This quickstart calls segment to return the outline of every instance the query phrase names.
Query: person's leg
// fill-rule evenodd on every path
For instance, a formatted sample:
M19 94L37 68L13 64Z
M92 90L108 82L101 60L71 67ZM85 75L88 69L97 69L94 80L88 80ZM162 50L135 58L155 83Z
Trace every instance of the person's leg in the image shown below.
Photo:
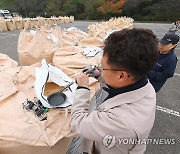
M73 139L68 150L66 154L82 154L80 151L80 146L83 140L81 137L77 137L73 138Z

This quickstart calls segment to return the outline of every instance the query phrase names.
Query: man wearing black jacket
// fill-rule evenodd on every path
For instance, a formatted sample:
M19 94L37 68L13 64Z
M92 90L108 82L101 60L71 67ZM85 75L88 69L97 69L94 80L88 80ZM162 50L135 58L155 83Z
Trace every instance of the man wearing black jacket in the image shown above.
M156 92L157 92L160 90L167 80L169 78L173 77L177 63L177 58L174 52L175 47L176 49L177 44L179 41L179 36L175 34L167 34L160 40L159 49L159 56L157 60L157 62L154 68L148 74L148 78L149 80L153 86Z

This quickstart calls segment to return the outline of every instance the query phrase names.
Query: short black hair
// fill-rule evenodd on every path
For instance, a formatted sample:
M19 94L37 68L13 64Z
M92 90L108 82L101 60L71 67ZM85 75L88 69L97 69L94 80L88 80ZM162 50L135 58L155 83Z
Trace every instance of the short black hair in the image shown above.
M135 28L131 29L125 29L118 31L114 32L108 36L108 38L104 41L105 45L103 55L107 55L108 59L107 63L113 67L117 69L123 69L130 73L130 74L134 76L135 80L138 80L145 76L154 66L156 62L158 54L158 40L151 30L147 29L140 29Z

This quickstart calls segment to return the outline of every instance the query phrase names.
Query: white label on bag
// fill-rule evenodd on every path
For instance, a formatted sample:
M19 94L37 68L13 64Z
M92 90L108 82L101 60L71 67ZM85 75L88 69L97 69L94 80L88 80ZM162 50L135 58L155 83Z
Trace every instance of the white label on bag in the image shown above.
M53 43L57 43L58 41L57 37L53 34L49 34L51 35L51 40L52 38Z
M48 35L47 38L48 39L53 41L53 43L57 43L58 42L58 38L53 34L52 33Z
M37 32L33 30L30 30L30 34L34 36L35 36Z
M75 27L71 27L66 29L68 30L66 31L74 31L78 29Z
M99 53L102 53L103 51L101 48L97 47L88 47L84 49L83 48L84 55L87 57L93 57Z

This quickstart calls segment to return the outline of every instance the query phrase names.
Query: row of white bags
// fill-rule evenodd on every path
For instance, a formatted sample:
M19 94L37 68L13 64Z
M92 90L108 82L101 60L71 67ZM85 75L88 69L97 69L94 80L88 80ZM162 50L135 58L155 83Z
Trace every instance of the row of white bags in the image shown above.
M26 110L22 105L27 99L31 100L35 97L39 97L36 89L37 85L36 78L40 82L42 76L44 80L52 70L62 70L68 77L72 78L77 73L82 71L84 67L90 64L97 65L101 61L103 41L105 34L94 35L92 36L75 28L72 28L65 30L56 27L51 29L47 28L43 28L32 31L23 30L20 35L18 42L18 52L20 63L22 65L27 65L29 66L18 66L16 62L4 55L0 55L0 66L2 66L0 74L0 106L1 110L0 115L0 153L7 154L13 153L14 154L18 154L31 153L38 154L42 152L45 154L53 154L57 153L61 154L65 154L68 148L74 134L71 130L70 123L70 115L71 111L68 109L50 109L47 113L47 120L41 121L33 113ZM91 98L98 89L99 84L97 80L91 77L90 80ZM53 65L46 64L44 60L43 65L39 62L44 58ZM59 84L53 79L49 78L45 81L50 81ZM45 75L39 74L38 76L37 73L42 73L44 69ZM44 92L43 87L41 92ZM53 147L52 151L50 147Z
M6 19L0 18L0 33L1 31L14 30L25 29L29 28L33 28L42 26L46 25L51 26L55 24L57 25L60 24L64 24L73 23L74 21L74 16L69 16L71 17L66 16L62 17L61 16L59 17L44 18L42 17L30 18L26 18L16 17L12 19Z
M66 29L62 29L59 27L55 26L50 28L46 27L42 27L34 31L32 30L29 31L25 29L26 30L21 31L19 36L18 43L18 53L20 65L30 65L34 63L39 62L44 58L46 59L48 63L52 63L52 59L56 51L61 51L61 48L65 47L74 46L80 47L82 48L94 46L100 47L104 45L104 39L115 30L121 30L119 29L111 29L110 27L105 29L101 28L101 30L100 31L96 31L91 35L80 30L74 27L73 27ZM126 23L127 22L131 19L128 18L120 18L116 19L113 19L114 23L116 20L116 22L123 19L123 20L127 19ZM103 25L104 23L103 22L98 25ZM126 26L120 28L127 28L127 24Z
M31 100L36 96L34 83L35 81L35 67L40 67L41 66L39 62L44 58L49 59L49 63L61 69L64 73L70 77L72 77L77 73L83 70L84 67L90 64L97 65L100 61L102 53L103 40L100 36L91 36L75 28L64 30L57 28L50 29L44 28L34 31L29 31L23 30L19 37L18 46L18 50L20 63L30 66L25 66L17 67L17 62L15 66L9 65L15 68L4 69L4 67L0 73L0 80L2 84L0 86L0 106L2 110L0 117L0 124L4 127L1 127L0 142L0 151L7 152L7 149L13 149L20 154L25 152L20 147L27 148L31 152L33 148L37 149L41 145L45 149L49 146L57 145L58 149L63 153L67 150L69 143L64 145L58 146L57 143L62 140L73 135L70 126L70 112L67 110L51 109L48 113L48 120L41 122L34 114L23 109L22 104L27 98ZM98 89L98 83L96 79L90 77L91 98ZM48 150L44 153L49 153ZM12 128L10 129L4 129L6 128ZM21 152L17 150L21 149Z
M59 28L61 27L46 28L48 27L43 27L39 29L36 29L36 31L30 30L31 31L24 30L20 33L18 41L18 53L20 65L30 65L39 62L44 58L48 63L52 63L52 60L55 52L63 50L64 52L64 48L69 47L76 47L76 46L83 49L87 47L96 46L103 46L103 41L100 39L96 37L91 37L86 33L76 28L70 27L72 28L64 29Z
M109 30L120 30L126 28L132 28L133 26L133 24L134 20L132 18L128 17L119 17L117 18L112 18L108 21L103 21L99 23L89 25L88 28L88 33L91 35L96 35L96 34L104 32L104 33L108 33Z
M38 117L33 113L25 109L22 104L27 100L33 100L34 97L38 97L37 87L38 85L42 90L38 93L43 93L45 89L43 89L44 85L39 86L39 82L40 83L44 82L53 82L61 86L64 86L59 82L61 77L65 81L69 80L70 83L73 80L68 79L67 74L62 75L62 72L58 68L48 64L43 59L43 63L38 63L28 66L18 66L16 62L5 55L1 53L0 58L0 66L6 66L0 73L0 106L1 110L0 117L0 125L3 127L0 127L0 153L7 154L13 153L22 154L26 153L29 154L33 152L35 154L39 154L40 151L46 154L54 154L56 153L65 154L68 148L73 136L76 135L71 131L70 122L70 117L71 111L68 109L50 109L47 115L47 120L41 122ZM54 64L62 68L63 72L68 72L70 77L73 70L76 72L78 71L82 71L82 66L86 66L88 64L95 64L99 59L99 55L97 58L98 52L95 57L86 57L86 60L83 54L89 54L90 49L88 48L84 52L81 48L75 47L69 47L64 49L64 53L62 50L57 55L56 59L54 60ZM93 96L99 85L96 79L90 77L90 82L91 96ZM71 86L72 97L70 96L72 100L74 91ZM99 52L103 52L98 48L93 49L95 50L99 50Z
M46 59L47 62L59 68L64 72L70 77L73 77L77 73L81 72L87 65L96 65L100 63L101 56L103 51L101 50L104 45L104 40L108 35L114 31L113 29L108 29L108 34L102 31L92 36L74 27L71 27L67 29L62 29L58 26L49 28L47 27L42 27L34 31L30 30L30 31L25 30L21 31L18 42L18 53L20 65L31 65L39 62L43 59ZM90 87L92 91L92 96L95 92L97 87L97 80L93 79Z

